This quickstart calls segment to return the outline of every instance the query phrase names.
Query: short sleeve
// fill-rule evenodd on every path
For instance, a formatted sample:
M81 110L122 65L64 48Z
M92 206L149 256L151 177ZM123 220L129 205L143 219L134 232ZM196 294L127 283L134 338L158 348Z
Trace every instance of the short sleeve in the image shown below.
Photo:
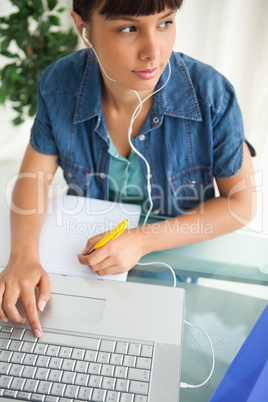
M214 176L219 178L230 177L236 174L241 169L243 161L243 147L244 141L246 141L252 156L256 155L255 150L249 142L245 139L243 123L241 111L233 88L231 84L226 90L222 107L215 115L213 122L213 142L214 172Z
M39 78L38 84L37 97L37 111L36 116L31 132L30 143L33 149L40 153L50 155L58 155L58 151L57 147L53 133L53 130L51 125L49 116L44 98L42 95L41 87L42 81L42 73Z

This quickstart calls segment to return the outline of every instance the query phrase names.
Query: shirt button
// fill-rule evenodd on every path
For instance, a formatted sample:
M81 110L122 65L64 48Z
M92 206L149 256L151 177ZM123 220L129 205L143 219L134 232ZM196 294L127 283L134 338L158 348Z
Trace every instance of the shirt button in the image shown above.
M191 186L194 187L195 187L196 183L196 181L194 179L191 183Z
M72 175L69 171L67 174L67 177L72 178Z
M105 179L106 177L107 176L103 173L100 173L100 177L101 179Z
M145 135L140 135L139 138L140 141L144 141L145 139Z
M118 157L120 156L118 152L116 155L116 158L120 158Z
M154 214L158 215L160 212L160 210L154 210L153 213Z
M153 119L153 123L156 124L159 122L159 118L158 117L154 117Z
M148 175L146 175L146 179L151 179L152 177L152 175L150 174Z

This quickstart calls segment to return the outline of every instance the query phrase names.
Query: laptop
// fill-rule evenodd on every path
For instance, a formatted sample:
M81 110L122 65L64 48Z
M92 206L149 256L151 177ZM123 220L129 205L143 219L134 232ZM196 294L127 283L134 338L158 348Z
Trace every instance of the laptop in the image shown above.
M33 335L30 327L25 324L1 323L0 328L0 400L4 402L16 401L69 402L80 401L135 402L179 402L181 355L185 293L183 289L127 282L94 279L50 274L52 293L51 298L40 318L44 334L38 341Z

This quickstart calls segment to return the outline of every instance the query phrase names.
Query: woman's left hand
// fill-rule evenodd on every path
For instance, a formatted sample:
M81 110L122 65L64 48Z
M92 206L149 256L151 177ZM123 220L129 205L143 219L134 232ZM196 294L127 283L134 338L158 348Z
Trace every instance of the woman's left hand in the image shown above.
M128 272L140 259L144 254L142 250L142 237L139 233L139 228L127 230L117 238L109 241L102 247L87 255L93 249L95 244L103 238L107 233L95 236L88 240L86 248L78 256L79 261L81 264L89 266L91 270L95 272L100 276Z

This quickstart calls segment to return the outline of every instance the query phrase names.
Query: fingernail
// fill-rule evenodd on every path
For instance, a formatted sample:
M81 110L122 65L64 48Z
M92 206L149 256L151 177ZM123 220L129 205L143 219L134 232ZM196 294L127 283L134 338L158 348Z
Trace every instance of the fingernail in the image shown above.
M43 300L40 305L40 311L43 312L45 308L46 304L45 300L44 302Z
M19 322L23 324L26 322L26 318L24 318Z
M3 317L2 319L1 317L1 321L5 323L9 322L8 321L8 319Z
M36 329L35 331L34 329L34 334L36 338L40 338L41 337L41 333L40 330Z

